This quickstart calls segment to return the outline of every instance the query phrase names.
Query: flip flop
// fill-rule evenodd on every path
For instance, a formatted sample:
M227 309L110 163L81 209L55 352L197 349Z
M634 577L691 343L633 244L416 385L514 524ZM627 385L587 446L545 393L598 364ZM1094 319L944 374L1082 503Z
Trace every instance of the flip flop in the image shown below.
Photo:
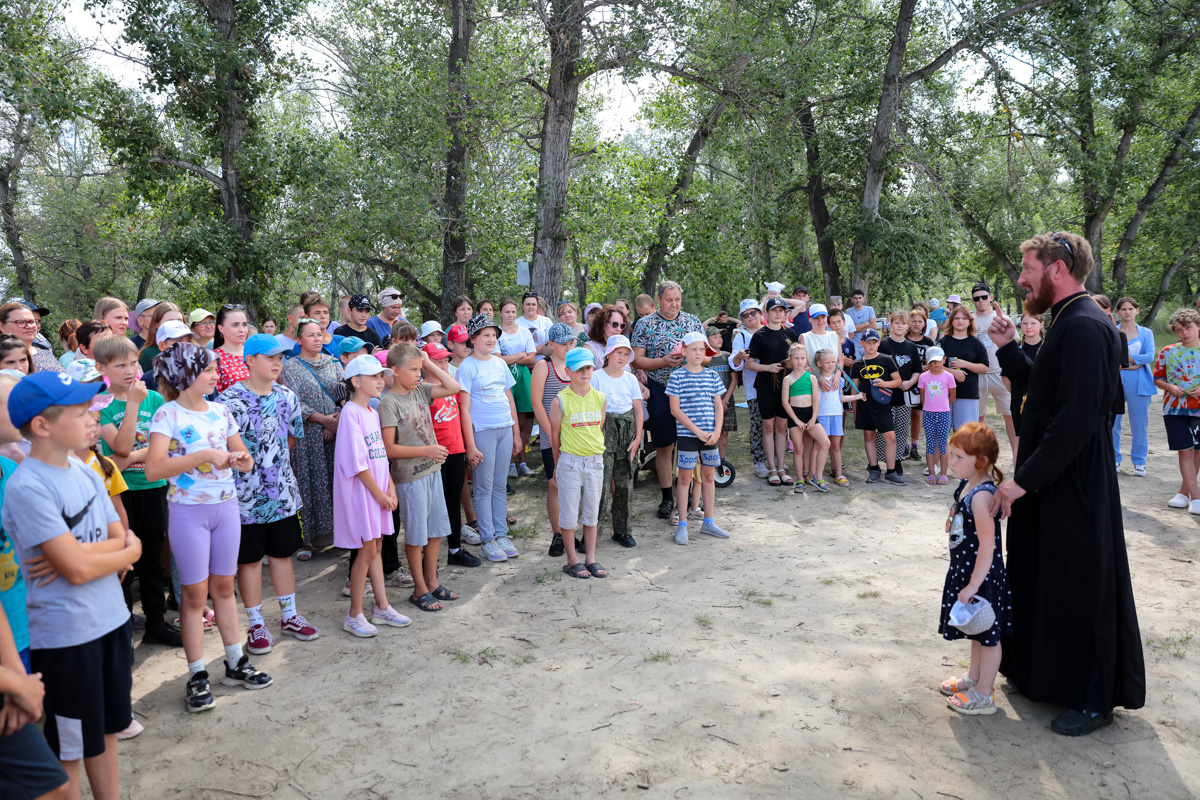
M597 578L603 578L607 577L607 570L602 565L597 562L593 562L589 564L585 564L585 567L592 577Z
M439 601L444 602L457 600L460 596L440 585L429 593Z
M587 579L592 576L586 566L581 562L577 562L575 565L571 566L564 565L562 568L563 572L574 578Z
M442 608L432 608L434 604L439 602L432 593L427 593L418 598L410 595L407 600L413 605L426 612L434 612L442 610Z

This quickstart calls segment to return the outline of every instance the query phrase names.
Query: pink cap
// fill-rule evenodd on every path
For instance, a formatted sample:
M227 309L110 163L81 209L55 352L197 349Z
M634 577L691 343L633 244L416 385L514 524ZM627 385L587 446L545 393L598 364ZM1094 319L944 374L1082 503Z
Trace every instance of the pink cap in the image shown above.
M380 348L375 351L372 355L378 359L381 364L386 367L387 365L387 356L388 352L386 349Z

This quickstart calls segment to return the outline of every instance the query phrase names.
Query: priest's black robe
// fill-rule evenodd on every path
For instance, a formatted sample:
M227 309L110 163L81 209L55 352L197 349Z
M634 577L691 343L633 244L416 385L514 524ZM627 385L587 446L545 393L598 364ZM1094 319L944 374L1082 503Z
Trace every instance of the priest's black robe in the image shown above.
M1085 293L1060 300L1052 309L1052 322L1036 361L1030 362L1013 342L1000 349L1011 374L1028 382L1013 480L1028 493L1013 504L1007 528L1007 564L1013 604L1013 635L1003 640L1001 670L1028 699L1060 704L1076 710L1107 711L1114 707L1141 708L1145 698L1145 669L1125 543L1110 420L1120 383L1121 348L1118 333L1109 318Z

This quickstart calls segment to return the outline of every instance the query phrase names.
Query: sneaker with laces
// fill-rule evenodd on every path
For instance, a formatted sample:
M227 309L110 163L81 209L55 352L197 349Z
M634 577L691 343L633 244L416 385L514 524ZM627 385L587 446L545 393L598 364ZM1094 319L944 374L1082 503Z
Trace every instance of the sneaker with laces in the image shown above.
M409 570L405 564L401 563L396 571L391 575L399 582L396 584L389 583L385 585L397 585L405 587L410 587L414 586L414 580Z
M270 676L254 667L249 660L248 655L243 654L236 666L232 669L226 659L225 664L225 676L222 680L222 684L231 686L240 685L248 689L261 689L271 685L272 681Z
M447 552L447 566L457 566L471 568L477 567L481 565L481 560L461 547L456 553Z
M552 557L559 557L563 555L565 550L564 542L560 533L556 532L552 534L552 540L547 554Z
M296 614L289 619L281 622L281 632L302 641L310 641L319 637L319 631L315 627L311 626L303 616Z
M501 536L495 540L502 550L507 558L515 558L521 555L519 551L507 536Z
M518 478L518 470L516 464L509 464L508 477L514 479Z
M343 622L343 629L356 637L365 638L377 636L378 630L375 626L368 622L364 615L360 614L352 617L348 613Z
M211 709L215 704L215 699L212 694L207 671L202 670L190 676L186 688L186 708L188 712L201 712Z
M900 473L896 471L888 471L885 476L884 480L895 485L906 485L906 481L902 478Z
M390 605L386 608L382 609L377 607L373 608L371 620L372 624L377 625L385 625L402 628L411 625L411 619L406 616L399 613Z
M688 545L688 529L685 523L684 525L678 525L674 537L675 543L681 545Z
M145 731L144 726L135 719L132 719L129 726L124 730L116 734L116 738L120 741L128 740L136 737Z
M479 531L468 525L463 525L460 532L461 536L461 542L465 544L478 545L482 543Z
M505 552L499 544L496 539L481 546L481 556L487 560L493 562L500 562L507 561L508 558Z
M364 597L373 597L373 588L369 578L365 581ZM342 588L342 593L343 597L351 597L351 589L350 582L347 578Z
M757 462L754 465L754 471L757 477L764 479L768 479L769 473L766 464Z
M1178 492L1167 504L1169 508L1188 508L1190 498L1186 495Z
M274 644L274 639L264 625L260 623L250 627L248 632L246 649L249 653L257 655L265 654L270 652Z
M529 467L527 463L522 463L518 465L517 470L519 474L524 477L530 477L536 474L534 470Z
M718 526L715 522L705 522L701 527L700 532L717 538L724 539L730 538L730 534Z
M874 483L879 481L881 477L881 470L877 467L873 467L869 469L866 483Z
M1145 465L1134 465L1132 472L1133 476L1138 477L1147 477L1147 472Z

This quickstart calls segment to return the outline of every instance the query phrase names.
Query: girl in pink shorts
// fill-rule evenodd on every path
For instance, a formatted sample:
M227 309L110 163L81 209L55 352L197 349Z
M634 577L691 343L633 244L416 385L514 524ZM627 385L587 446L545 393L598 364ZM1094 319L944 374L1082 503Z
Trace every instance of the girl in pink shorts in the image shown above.
M224 405L204 400L214 391L218 378L218 357L213 351L182 341L154 359L154 371L160 392L167 401L153 416L145 472L148 481L168 480L169 541L178 569L181 586L181 635L190 673L186 691L186 707L189 712L206 711L215 705L203 656L203 615L206 599L210 594L226 654L223 683L257 690L271 684L271 678L254 667L242 652L241 633L233 588L242 529L233 470L250 471L254 461L240 438L238 426Z

